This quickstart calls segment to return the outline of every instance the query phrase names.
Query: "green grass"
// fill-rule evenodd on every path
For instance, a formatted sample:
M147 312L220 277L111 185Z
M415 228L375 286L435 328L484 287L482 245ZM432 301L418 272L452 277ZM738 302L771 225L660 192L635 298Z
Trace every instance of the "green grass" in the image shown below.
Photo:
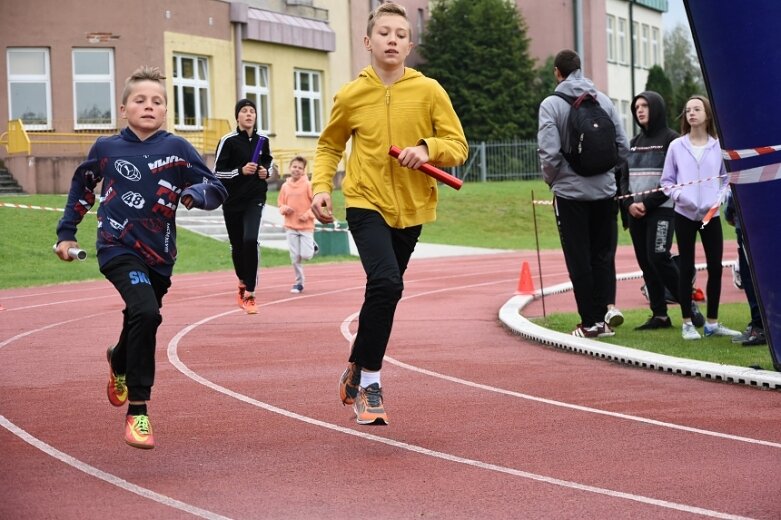
M458 191L445 187L441 187L437 221L424 226L422 242L517 250L536 250L535 229L535 215L541 249L561 249L551 205L535 205L533 214L532 199L549 201L552 197L543 181L510 181L489 183L467 183ZM101 278L94 253L95 229L95 215L86 216L78 231L81 242L90 255L86 261L67 263L57 261L50 250L56 239L55 229L61 213L0 207L0 288L22 287ZM772 364L767 347L746 348L734 346L725 338L703 340L695 344L681 340L679 326L671 330L643 334L631 330L634 324L642 323L647 316L647 309L622 309L627 319L616 338L603 340L654 352L740 366L758 366L772 370ZM228 245L180 228L178 232L179 257L175 269L176 273L232 270ZM0 196L0 202L63 208L66 200L63 195L38 195L34 196ZM721 319L736 329L748 321L748 309L745 303L721 306ZM542 325L563 332L569 332L578 319L575 314L553 314ZM262 267L289 266L287 251L262 249ZM333 193L334 215L343 223L345 213L342 193L337 191ZM352 257L317 256L312 262L357 261ZM619 232L619 244L630 244L631 240L626 232ZM269 192L268 203L276 206L277 192ZM725 236L730 237L730 230L725 230Z
M681 338L681 320L677 308L671 307L670 312L674 325L671 329L648 331L634 331L634 327L645 322L649 315L649 309L621 309L626 321L617 331L616 336L609 338L601 338L600 342L631 347L636 349L678 357L736 366L761 368L765 370L774 370L768 346L746 347L732 344L729 337L707 338L697 341L686 341ZM742 331L749 319L747 304L739 303L719 305L719 320L732 328ZM577 313L554 313L546 317L530 320L539 325L563 333L570 333L579 319Z

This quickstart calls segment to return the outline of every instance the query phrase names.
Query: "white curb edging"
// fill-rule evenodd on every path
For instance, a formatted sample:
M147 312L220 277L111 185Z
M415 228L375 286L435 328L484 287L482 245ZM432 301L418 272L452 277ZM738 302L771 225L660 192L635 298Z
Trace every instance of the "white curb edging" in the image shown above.
M522 309L541 295L539 290L533 295L517 295L508 300L499 310L499 319L507 327L524 338L561 349L638 367L688 376L769 389L781 390L781 373L680 358L604 343L590 339L576 337L547 329L531 322L521 314ZM544 289L545 296L571 290L572 284L568 282ZM638 273L628 273L616 278L627 279L638 277Z

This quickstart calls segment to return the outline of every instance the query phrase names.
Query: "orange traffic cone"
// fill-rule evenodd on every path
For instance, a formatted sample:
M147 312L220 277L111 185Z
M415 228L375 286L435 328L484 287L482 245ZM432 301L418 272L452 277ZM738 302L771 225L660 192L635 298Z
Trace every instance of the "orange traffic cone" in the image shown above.
M528 262L524 261L522 267L518 285L517 293L531 295L535 292Z

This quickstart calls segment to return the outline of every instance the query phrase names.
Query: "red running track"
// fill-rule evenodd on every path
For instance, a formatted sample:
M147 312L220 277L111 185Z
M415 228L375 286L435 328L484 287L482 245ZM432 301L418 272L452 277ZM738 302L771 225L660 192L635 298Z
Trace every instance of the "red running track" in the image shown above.
M0 519L301 518L781 518L781 396L776 392L631 368L530 343L505 330L497 318L498 309L514 294L522 261L537 265L532 253L440 259L412 260L383 372L389 427L360 427L338 400L336 382L347 361L348 342L363 295L363 273L358 263L309 265L306 292L291 296L291 268L264 269L261 274L259 315L247 316L235 308L232 273L177 275L165 303L158 344L157 379L149 409L158 447L150 452L130 448L122 442L123 411L107 404L105 348L118 334L122 302L106 281L0 291L0 415ZM567 280L560 253L550 251L542 260L547 285ZM619 285L620 306L643 306L638 279ZM630 252L623 247L617 262L619 273L637 270ZM571 296L547 299L548 311L575 308ZM739 301L740 293L725 282L725 299Z

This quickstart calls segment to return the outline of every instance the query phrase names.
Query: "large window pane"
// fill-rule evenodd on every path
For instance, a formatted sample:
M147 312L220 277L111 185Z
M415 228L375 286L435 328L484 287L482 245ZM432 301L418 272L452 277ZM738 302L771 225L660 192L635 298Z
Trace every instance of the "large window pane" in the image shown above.
M47 104L46 85L41 83L26 83L16 82L10 85L11 119L21 119L25 125L43 125L47 124L47 116L48 108Z
M77 125L110 125L112 122L112 106L111 93L108 87L105 83L81 83L76 85L76 99Z

